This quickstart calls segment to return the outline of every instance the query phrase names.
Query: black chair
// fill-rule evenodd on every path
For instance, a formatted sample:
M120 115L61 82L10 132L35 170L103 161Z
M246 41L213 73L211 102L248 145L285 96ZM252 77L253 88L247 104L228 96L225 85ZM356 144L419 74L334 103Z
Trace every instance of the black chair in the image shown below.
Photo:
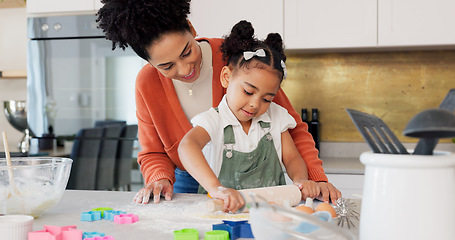
M97 161L98 159L101 142L101 138L103 133L103 128L86 128L80 130L77 134L75 139L70 157L73 161L67 189L91 190L95 190L96 184Z
M16 152L10 152L10 156L11 158L14 157L28 157L29 155L28 153ZM0 158L6 158L6 153L4 152L0 152Z
M137 137L138 129L138 125L125 125L122 131L121 138L126 138L120 140L117 151L117 156L115 168L116 168L115 173L115 186L116 190L120 190L120 186L124 190L131 191L131 177L133 153L134 142Z
M122 125L107 125L103 128L103 132L98 160L97 170L96 177L96 190L114 190L114 177L116 160L117 148L122 129Z
M126 121L122 120L97 120L95 123L95 127L103 127L107 126L116 125L124 126L126 125Z

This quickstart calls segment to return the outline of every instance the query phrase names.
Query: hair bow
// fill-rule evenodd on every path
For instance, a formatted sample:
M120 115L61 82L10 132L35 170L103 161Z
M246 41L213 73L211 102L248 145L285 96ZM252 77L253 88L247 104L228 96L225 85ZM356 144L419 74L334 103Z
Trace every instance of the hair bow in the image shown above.
M259 49L254 52L250 51L247 51L243 52L243 56L246 61L247 61L254 57L255 56L262 57L266 57L266 53L265 53L264 49Z
M287 76L287 71L285 63L282 59L281 61L281 66L283 70L283 74L284 72L283 77L285 80Z

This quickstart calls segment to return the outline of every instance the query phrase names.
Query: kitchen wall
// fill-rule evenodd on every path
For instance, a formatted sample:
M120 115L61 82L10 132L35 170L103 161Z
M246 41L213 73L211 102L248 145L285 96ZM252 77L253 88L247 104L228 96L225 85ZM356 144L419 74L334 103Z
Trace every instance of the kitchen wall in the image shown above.
M25 8L0 8L0 70L26 70L26 50L27 46L26 27L26 12ZM11 151L17 151L16 146L23 136L23 134L11 126L4 115L3 105L3 101L8 100L26 100L27 96L26 78L19 78L10 79L0 78L0 101L1 105L0 122L0 131L6 131L7 133ZM3 140L2 142L0 150L3 150Z
M402 132L410 119L416 114L425 109L438 107L440 103L451 88L455 88L455 50L447 50L445 51L410 51L355 53L319 53L289 54L286 63L288 70L288 78L282 82L282 87L290 99L295 109L300 113L301 108L307 108L310 113L312 108L318 108L321 127L321 141L330 142L365 142L344 109L350 108L376 115L386 123L403 142L415 142L416 139L402 136ZM448 142L449 138L443 141Z

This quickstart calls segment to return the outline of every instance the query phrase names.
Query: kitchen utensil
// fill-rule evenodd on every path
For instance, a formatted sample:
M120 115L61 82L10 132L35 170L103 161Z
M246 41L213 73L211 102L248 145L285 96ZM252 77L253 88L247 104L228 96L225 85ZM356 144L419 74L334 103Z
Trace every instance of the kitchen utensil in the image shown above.
M422 143L416 147L416 154L421 155L432 155L439 138L448 138L455 137L455 115L451 112L447 110L438 108L440 109L428 109L421 112L414 116L408 123L403 133L406 136L413 137L417 137L422 139Z
M421 138L417 144L413 153L413 154L420 155L431 155L434 149L438 142L438 138ZM454 113L455 109L455 89L451 89L446 96L442 102L439 107L439 109L444 109Z
M454 112L455 110L455 89L451 89L442 102L439 107L441 109L445 109L451 112Z
M30 138L30 131L28 130L26 105L26 101L20 101L10 100L8 101L4 101L4 112L7 119L10 124L16 129L24 133L23 139L19 142L18 147L22 152L28 152L29 150L31 136Z
M366 152L361 154L360 160L365 166L365 175L360 218L359 239L377 239L398 240L409 239L416 240L439 239L452 239L455 234L455 219L453 215L455 211L455 157L454 153L439 151L435 151L434 155L428 155L381 154Z
M356 204L348 199L342 198L340 198L336 201L337 205L335 206L335 210L337 214L337 216L338 226L342 227L347 226L349 230L351 227L354 228L356 227L354 223L354 221L358 221L360 216L358 212L356 210L355 212L356 206Z
M381 119L375 116L355 110L351 109L346 109L353 122L373 151L375 153L400 154L409 154L405 148L395 135Z
M23 158L12 158L11 163L12 167L8 167L6 159L0 159L0 193L5 189L9 189L11 184L8 171L12 169L14 178L13 181L21 195L12 194L6 201L6 214L23 214L37 217L58 203L63 194L67 184L70 172L72 160L68 158L40 157L25 157Z
M283 207L267 203L267 200L263 200L259 197L253 197L253 201L249 203L251 229L255 239L267 240L286 239L324 239L339 240L356 239L354 235L345 229L339 228L334 221L332 221L328 212L318 212L312 215L290 208Z
M7 139L7 136L5 131L2 131L3 140L6 160L8 171L9 183L11 191L10 193L9 191L7 199L11 197L11 192L14 193L12 194L19 195L20 194L17 188L15 183L14 178L11 160L10 155L9 147Z
M247 189L239 190L246 203L250 202L252 201L251 194L255 194L268 202L272 202L277 205L282 206L295 206L299 204L301 200L301 193L298 187L294 185L283 185L279 186L267 187L261 188ZM212 199L207 202L207 208L208 212L212 212L219 211L223 210L224 201L217 199ZM246 212L248 209L244 207L237 212Z

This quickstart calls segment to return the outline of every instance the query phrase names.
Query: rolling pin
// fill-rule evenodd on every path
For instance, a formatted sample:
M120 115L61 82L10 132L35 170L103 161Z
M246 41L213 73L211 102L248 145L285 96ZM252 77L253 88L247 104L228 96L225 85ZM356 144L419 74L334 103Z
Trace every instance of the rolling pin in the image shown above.
M299 204L301 200L301 193L299 189L296 185L282 185L278 186L258 188L238 190L240 192L246 203L253 201L250 195L252 192L255 196L255 201L263 201L264 199L269 203L273 203L280 206L295 206ZM212 199L207 202L207 208L208 212L212 212L219 211L223 210L224 201L220 199ZM244 207L237 212L247 212L248 208Z

